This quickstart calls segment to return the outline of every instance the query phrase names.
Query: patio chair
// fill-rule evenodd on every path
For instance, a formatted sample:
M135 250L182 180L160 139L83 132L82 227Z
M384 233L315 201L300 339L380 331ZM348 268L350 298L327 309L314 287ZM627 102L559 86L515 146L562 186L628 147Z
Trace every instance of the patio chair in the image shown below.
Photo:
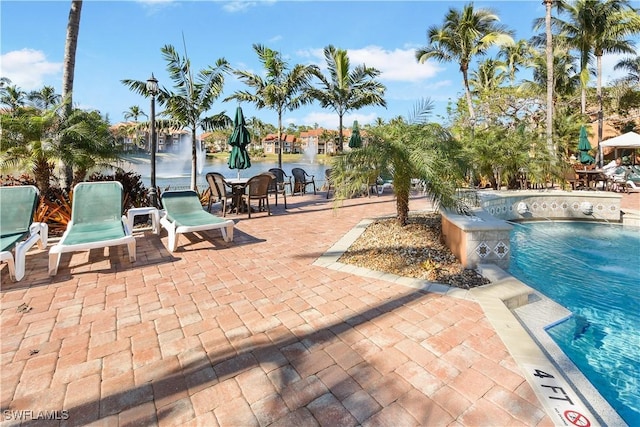
M234 193L229 189L224 177L221 173L211 172L206 174L206 179L209 186L209 201L207 210L211 212L211 206L213 201L220 201L222 204L222 216L225 217L227 212L228 202L230 199L233 203Z
M204 210L200 202L199 196L195 191L189 190L184 190L180 191L165 191L162 195L162 200L164 208L160 220L161 225L168 231L168 248L171 253L177 250L179 237L180 234L217 229L219 229L225 242L233 241L234 221L220 218Z
M334 186L331 177L332 168L327 168L324 173L325 175L325 185L327 186L326 199L328 199L332 186ZM335 188L334 190L334 195L335 193Z
M292 192L292 188L291 177L286 174L282 169L278 168L272 168L268 171L275 176L275 179L270 182L268 190L269 194L275 194L275 203L277 207L278 201L278 194L282 194L284 199L285 210L287 208L286 195L288 186L290 192Z
M380 178L377 172L374 172L368 176L367 188L366 193L367 191L367 197L371 197L371 193L373 192L379 197L381 193L379 183Z
M10 277L14 281L21 281L25 274L26 264L26 253L36 242L41 250L47 246L48 228L46 223L33 222L34 213L38 204L38 189L34 186L28 186L8 186L0 187L0 262L7 263Z
M258 200L258 212L262 210L265 204L268 215L271 215L268 197L268 192L269 186L276 178L274 174L270 172L266 172L254 176L249 179L245 187L245 192L242 196L242 200L246 203L247 207L248 217L251 218L251 200Z
M62 253L73 252L123 245L127 244L130 263L136 261L136 242L129 227L127 218L122 213L123 187L119 181L106 181L104 182L83 182L76 185L73 190L72 209L72 217L60 241L49 249L49 275L54 276L57 272L60 259Z
M303 195L306 194L306 187L309 185L313 185L313 191L315 196L316 192L316 187L314 179L314 176L307 174L305 170L301 168L292 168L292 174L294 178L294 184L293 193L294 195L298 192Z

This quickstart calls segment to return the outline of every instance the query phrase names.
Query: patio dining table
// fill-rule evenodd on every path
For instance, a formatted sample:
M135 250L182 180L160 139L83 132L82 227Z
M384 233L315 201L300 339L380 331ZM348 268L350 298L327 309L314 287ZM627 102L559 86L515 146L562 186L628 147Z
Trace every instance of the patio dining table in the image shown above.
M242 196L245 190L246 185L249 179L250 178L225 178L225 182L229 184L233 193L234 205L231 210L235 209L236 213L239 214L242 207Z
M598 183L603 181L603 189L606 189L607 181L607 177L601 170L595 169L587 170L585 169L581 170L576 168L576 173L580 182L588 189L597 189Z

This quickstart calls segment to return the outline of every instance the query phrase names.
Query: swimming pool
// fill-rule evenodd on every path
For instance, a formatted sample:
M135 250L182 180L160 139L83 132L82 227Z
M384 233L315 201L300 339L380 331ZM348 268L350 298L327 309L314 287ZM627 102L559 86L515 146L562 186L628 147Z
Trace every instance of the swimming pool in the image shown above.
M533 223L515 223L511 238L511 264L509 271L513 276L570 310L574 314L571 318L551 327L547 331L557 344L629 425L640 425L640 229L611 224L576 222L537 222Z

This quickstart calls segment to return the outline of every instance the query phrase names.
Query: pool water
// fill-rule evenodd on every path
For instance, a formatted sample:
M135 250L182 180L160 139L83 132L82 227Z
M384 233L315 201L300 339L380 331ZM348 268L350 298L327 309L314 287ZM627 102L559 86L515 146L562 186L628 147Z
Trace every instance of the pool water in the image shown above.
M640 228L612 224L577 222L537 222L515 224L511 236L511 265L509 271L515 277L565 307L574 314L570 318L546 330L565 353L629 425L640 425Z

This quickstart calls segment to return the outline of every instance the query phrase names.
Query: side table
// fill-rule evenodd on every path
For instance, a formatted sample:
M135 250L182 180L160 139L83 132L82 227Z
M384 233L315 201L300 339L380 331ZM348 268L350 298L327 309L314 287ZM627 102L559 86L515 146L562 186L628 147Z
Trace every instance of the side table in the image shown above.
M154 207L140 207L136 208L130 208L127 213L127 217L129 228L133 233L134 220L135 216L144 215L150 215L152 222L152 230L154 234L159 234L160 230L159 219L160 221L160 215L158 209Z

